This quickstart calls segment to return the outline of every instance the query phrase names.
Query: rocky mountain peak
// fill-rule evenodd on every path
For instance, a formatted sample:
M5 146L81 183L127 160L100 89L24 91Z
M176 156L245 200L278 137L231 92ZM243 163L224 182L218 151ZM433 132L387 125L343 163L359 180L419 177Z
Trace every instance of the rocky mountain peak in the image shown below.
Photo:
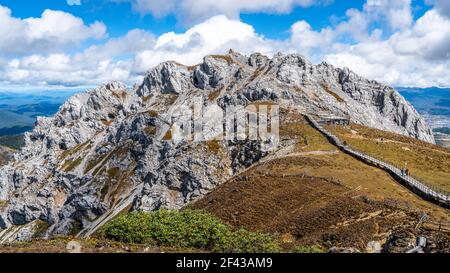
M430 142L434 141L430 128L412 106L394 89L361 77L347 69L336 68L326 63L314 65L301 55L279 53L272 58L256 53L246 56L231 50L228 54L206 56L199 65L187 66L173 62L165 62L148 71L142 83L131 90L116 82L107 83L95 89L74 96L64 103L54 117L37 119L35 130L25 135L25 146L9 164L0 169L0 199L7 203L0 208L0 241L28 238L40 221L49 225L45 236L78 232L87 232L126 208L141 210L154 210L162 208L177 209L204 195L229 178L268 155L260 143L253 141L214 141L173 143L170 139L170 128L178 110L190 104L194 98L202 98L204 106L217 105L222 108L253 103L269 103L309 114L326 113L349 116L352 122L413 137ZM17 233L13 226L20 226L22 231Z

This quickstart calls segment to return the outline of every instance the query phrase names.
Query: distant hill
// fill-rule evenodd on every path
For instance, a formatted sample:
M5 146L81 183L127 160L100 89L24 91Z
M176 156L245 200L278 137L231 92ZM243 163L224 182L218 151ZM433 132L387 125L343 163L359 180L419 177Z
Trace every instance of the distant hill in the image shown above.
M432 128L446 127L450 128L450 89L433 87L429 88L406 88L400 87L396 89L425 117Z
M442 115L450 117L450 89L433 87L429 88L410 88L398 87L397 89L408 101L412 103L417 110L421 112L433 113L435 115Z
M0 128L0 136L13 136L21 134L25 132L30 131L33 129L33 126L12 126L14 127L4 128Z
M24 142L23 135L9 135L5 136L0 136L0 145L15 149L16 150L20 150L20 149L24 144Z
M69 97L73 95L77 91L38 91L12 92L0 91L0 136L11 135L17 135L32 130L37 116L52 116L57 112L61 104Z
M450 128L448 127L442 127L440 128L435 128L434 131L435 132L439 133L448 134L450 135Z
M401 87L397 89L407 100L411 102L416 109L424 116L427 122L433 130L435 139L437 144L446 147L450 147L450 88L439 88L435 87L427 88L403 88Z

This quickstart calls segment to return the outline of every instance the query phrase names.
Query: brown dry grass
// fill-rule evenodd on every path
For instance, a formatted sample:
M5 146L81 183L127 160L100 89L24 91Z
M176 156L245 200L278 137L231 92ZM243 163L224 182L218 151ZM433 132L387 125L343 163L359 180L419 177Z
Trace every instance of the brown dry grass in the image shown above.
M280 131L282 139L294 139L298 142L292 154L257 165L220 186L203 198L191 205L192 208L203 209L212 213L236 228L242 227L250 230L268 232L290 240L281 240L289 248L296 244L305 245L319 243L325 246L351 246L363 249L369 240L383 240L395 228L410 228L416 224L418 216L424 212L436 221L450 221L448 210L423 200L393 179L389 174L382 170L364 163L342 152L332 153L299 153L311 151L326 151L337 150L324 137L300 118L291 117L282 111L283 118L294 122L281 123Z
M228 55L212 55L208 56L216 59L221 59L225 61L230 65L230 64L234 63L233 59Z
M156 127L154 126L149 126L144 128L144 132L148 135L151 135L152 136L156 134Z
M210 152L215 155L219 154L222 148L220 142L217 140L211 140L207 142L207 147L209 151Z
M157 112L153 110L150 110L146 112L150 117L157 117L158 116L158 112Z
M120 100L125 100L127 96L128 95L126 91L122 91L114 92L113 90L112 95L114 96Z
M168 141L172 140L172 132L170 128L165 134L163 138L163 140Z
M368 242L382 238L387 231L400 226L412 224L415 220L415 214L391 207L382 202L366 201L362 198L352 198L358 194L351 194L351 189L335 179L310 176L300 172L291 172L292 169L299 169L306 165L316 168L326 167L329 163L325 160L300 157L278 159L254 168L220 186L204 198L191 205L194 209L202 209L210 212L234 227L277 234L282 238L289 237L291 242L282 242L287 249L296 245L310 245L318 243L326 247L337 246L365 248Z
M221 92L222 88L217 90L211 92L211 93L208 94L208 99L210 102L215 100L216 99L217 99Z
M202 252L199 250L184 248L178 248L160 247L143 244L128 244L105 240L94 239L81 240L70 237L60 237L55 239L45 240L35 240L28 242L23 242L0 246L0 253L68 253L67 245L70 241L74 240L81 244L81 253L179 253Z
M333 96L338 102L344 102L344 99L343 99L338 95L334 92L333 92L329 86L324 83L321 83L322 88L329 94Z
M149 101L152 96L148 95L149 96L143 96L142 98L142 102L146 103L147 102Z
M106 126L110 126L112 124L113 120L101 119L102 124Z
M66 160L63 164L61 168L64 172L70 172L74 170L74 169L80 165L83 159L80 157L74 160Z
M86 142L80 144L71 149L66 150L62 152L58 158L61 160L63 160L81 151L83 151L89 149L91 146L90 141L86 141Z
M298 142L297 146L303 151L329 150L336 150L336 147L330 143L316 130L309 125L303 118L299 120L295 120L295 122L289 123L280 123L280 135L281 139L296 139Z

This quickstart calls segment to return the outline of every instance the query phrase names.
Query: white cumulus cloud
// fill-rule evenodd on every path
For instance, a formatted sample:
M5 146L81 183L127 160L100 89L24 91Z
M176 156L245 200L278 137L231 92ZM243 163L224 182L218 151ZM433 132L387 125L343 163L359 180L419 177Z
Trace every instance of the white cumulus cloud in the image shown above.
M89 38L99 39L105 37L106 33L106 27L103 23L95 22L89 25L84 24L83 20L68 13L60 11L45 10L39 18L31 18L21 19L12 16L9 8L0 5L0 55L14 55L27 54L39 52L51 52L64 49L77 44Z
M393 33L388 39L371 40L363 41L357 44L349 45L344 49L326 54L324 58L328 61L339 66L346 66L367 77L377 79L386 83L395 85L418 86L450 86L450 79L447 74L450 70L450 20L442 16L436 10L430 10L415 22L411 28L406 29Z
M429 9L420 19L412 20L411 0L400 0L390 5L388 0L368 0L362 9L349 9L344 17L332 25L316 30L306 21L295 22L290 29L290 36L284 40L269 39L256 32L252 26L236 18L223 15L214 16L195 25L181 33L170 32L157 36L148 31L138 29L130 30L126 35L110 39L74 53L58 50L63 46L73 44L89 38L100 38L106 35L105 27L87 26L80 20L68 14L60 12L56 13L68 20L75 29L84 29L91 34L79 33L69 37L61 28L68 27L49 23L44 11L42 18L16 19L3 9L3 17L16 22L20 31L24 30L23 24L33 24L24 29L34 28L33 35L29 34L21 50L15 50L1 42L0 48L8 49L7 54L0 53L0 85L17 84L50 86L55 85L73 86L82 85L92 85L112 80L120 80L130 84L139 82L144 72L163 61L173 60L188 65L199 63L205 55L224 53L231 48L246 54L258 52L271 56L279 51L286 53L296 52L305 55L317 63L325 60L339 67L345 66L366 77L396 86L450 86L450 19L437 9ZM53 50L38 47L42 40L55 41L61 46ZM290 8L292 1L286 1L286 9ZM8 34L18 41L19 35ZM315 1L304 1L305 6ZM56 38L51 38L47 33L52 33ZM0 41L8 40L0 35ZM14 24L9 22L9 27L14 28Z
M429 4L434 5L435 9L442 15L447 17L450 18L450 1L446 0L426 0L425 2Z
M172 60L189 65L195 64L201 61L202 57L209 54L220 53L226 52L228 49L233 48L244 53L250 53L256 51L267 53L272 53L276 47L272 46L275 42L268 40L257 34L252 26L236 20L232 20L222 15L211 18L187 30L186 32L178 34L173 32L166 33L160 36L156 41L155 45L137 54L135 58L135 67L136 71L144 71L154 66L163 61Z
M142 14L150 14L156 17L162 17L170 14L174 14L183 21L188 23L199 22L216 15L225 15L229 18L237 19L240 13L245 12L287 13L297 6L306 7L318 4L324 4L332 2L332 0L229 0L225 1L211 0L110 0L114 2L122 2L126 1L131 2L134 10Z
M224 52L231 48L248 53L256 51L272 54L278 48L275 44L280 42L266 40L255 32L252 26L236 20L231 20L222 15L211 18L189 29L183 33L169 32L157 37L148 32L136 29L130 31L122 37L109 39L106 43L92 46L79 53L73 54L35 54L13 59L3 67L3 74L0 68L0 81L16 84L22 83L44 85L77 85L96 84L107 81L114 80L124 81L131 84L139 81L144 72L163 61L172 60L186 64L195 64L200 62L205 55Z

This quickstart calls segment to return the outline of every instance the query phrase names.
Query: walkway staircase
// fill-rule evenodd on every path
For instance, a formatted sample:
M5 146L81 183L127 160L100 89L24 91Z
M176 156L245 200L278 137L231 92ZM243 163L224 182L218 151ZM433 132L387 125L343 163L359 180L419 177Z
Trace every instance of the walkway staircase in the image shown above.
M437 189L434 189L423 182L409 175L402 173L402 170L391 164L351 148L334 135L329 132L325 129L311 116L307 114L304 114L309 123L326 137L333 144L346 153L360 160L380 168L388 172L398 181L418 195L424 199L432 202L446 208L450 208L450 196L445 193L441 192Z

